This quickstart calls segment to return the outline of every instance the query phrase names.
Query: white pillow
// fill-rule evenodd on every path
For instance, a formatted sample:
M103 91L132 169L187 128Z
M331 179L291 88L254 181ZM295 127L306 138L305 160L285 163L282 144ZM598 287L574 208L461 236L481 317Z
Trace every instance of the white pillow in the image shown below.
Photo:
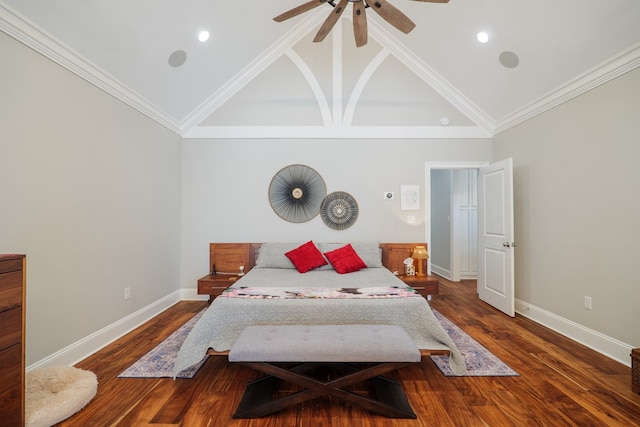
M275 243L263 243L259 249L255 268L272 268L295 269L295 266L285 254L286 253L300 246L305 242L291 243L273 242Z

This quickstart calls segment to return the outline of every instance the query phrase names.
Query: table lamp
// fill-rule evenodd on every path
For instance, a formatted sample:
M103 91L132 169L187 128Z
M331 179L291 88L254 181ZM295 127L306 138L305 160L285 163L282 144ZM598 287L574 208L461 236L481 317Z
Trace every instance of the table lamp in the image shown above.
M429 256L427 250L425 246L416 246L413 251L411 257L417 260L418 260L418 270L416 275L419 276L424 276L423 267L422 269L423 261L421 260L425 260L429 258Z

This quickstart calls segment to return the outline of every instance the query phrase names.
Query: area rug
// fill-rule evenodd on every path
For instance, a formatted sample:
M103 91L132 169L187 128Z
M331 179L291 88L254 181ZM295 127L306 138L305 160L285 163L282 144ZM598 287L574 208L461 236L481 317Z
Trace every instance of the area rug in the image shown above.
M461 329L441 314L434 309L432 309L435 315L463 355L467 368L467 372L464 376L519 376L519 374L513 370L487 349L467 334ZM436 365L445 376L456 376L450 368L449 363L448 356L430 356Z
M434 309L434 314L459 348L464 357L467 367L467 372L464 376L518 376L518 374L489 351L454 324ZM200 312L161 343L123 372L117 377L132 377L149 378L172 377L174 363L178 352L183 342L193 326L203 312ZM455 376L449 365L448 356L430 356L436 365L445 376ZM176 377L180 378L192 378L206 360L206 355L202 361L180 372Z
M168 377L173 377L173 368L179 349L194 325L204 312L204 310L202 310L153 349L146 354L117 377L155 378ZM180 372L175 376L178 378L191 378L195 375L206 360L208 356L205 356L200 362Z

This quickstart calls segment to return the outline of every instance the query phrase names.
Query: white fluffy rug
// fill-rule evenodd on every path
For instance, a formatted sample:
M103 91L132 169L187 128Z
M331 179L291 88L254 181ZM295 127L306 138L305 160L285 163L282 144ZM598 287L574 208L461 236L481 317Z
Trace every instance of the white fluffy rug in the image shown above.
M97 376L92 372L72 367L62 366L53 366L34 370L26 373L25 406L25 427L49 427L62 421L79 411L97 394Z

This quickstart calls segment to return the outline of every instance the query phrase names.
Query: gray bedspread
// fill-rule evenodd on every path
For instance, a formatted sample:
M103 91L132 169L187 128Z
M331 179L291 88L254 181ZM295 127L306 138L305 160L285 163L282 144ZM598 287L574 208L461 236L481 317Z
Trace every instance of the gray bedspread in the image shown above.
M466 372L465 362L461 353L434 315L426 299L420 297L396 298L311 299L307 298L297 299L275 298L271 299L229 298L217 297L193 328L180 349L174 367L174 375L201 360L209 348L219 351L229 350L239 335L249 325L293 325L350 324L384 324L402 326L420 349L447 349L451 350L450 365L455 374L462 375ZM341 275L332 270L322 270L301 274L291 269L254 269L237 282L232 287L287 287L357 288L383 286L405 286L403 282L385 268L368 268L358 272Z

